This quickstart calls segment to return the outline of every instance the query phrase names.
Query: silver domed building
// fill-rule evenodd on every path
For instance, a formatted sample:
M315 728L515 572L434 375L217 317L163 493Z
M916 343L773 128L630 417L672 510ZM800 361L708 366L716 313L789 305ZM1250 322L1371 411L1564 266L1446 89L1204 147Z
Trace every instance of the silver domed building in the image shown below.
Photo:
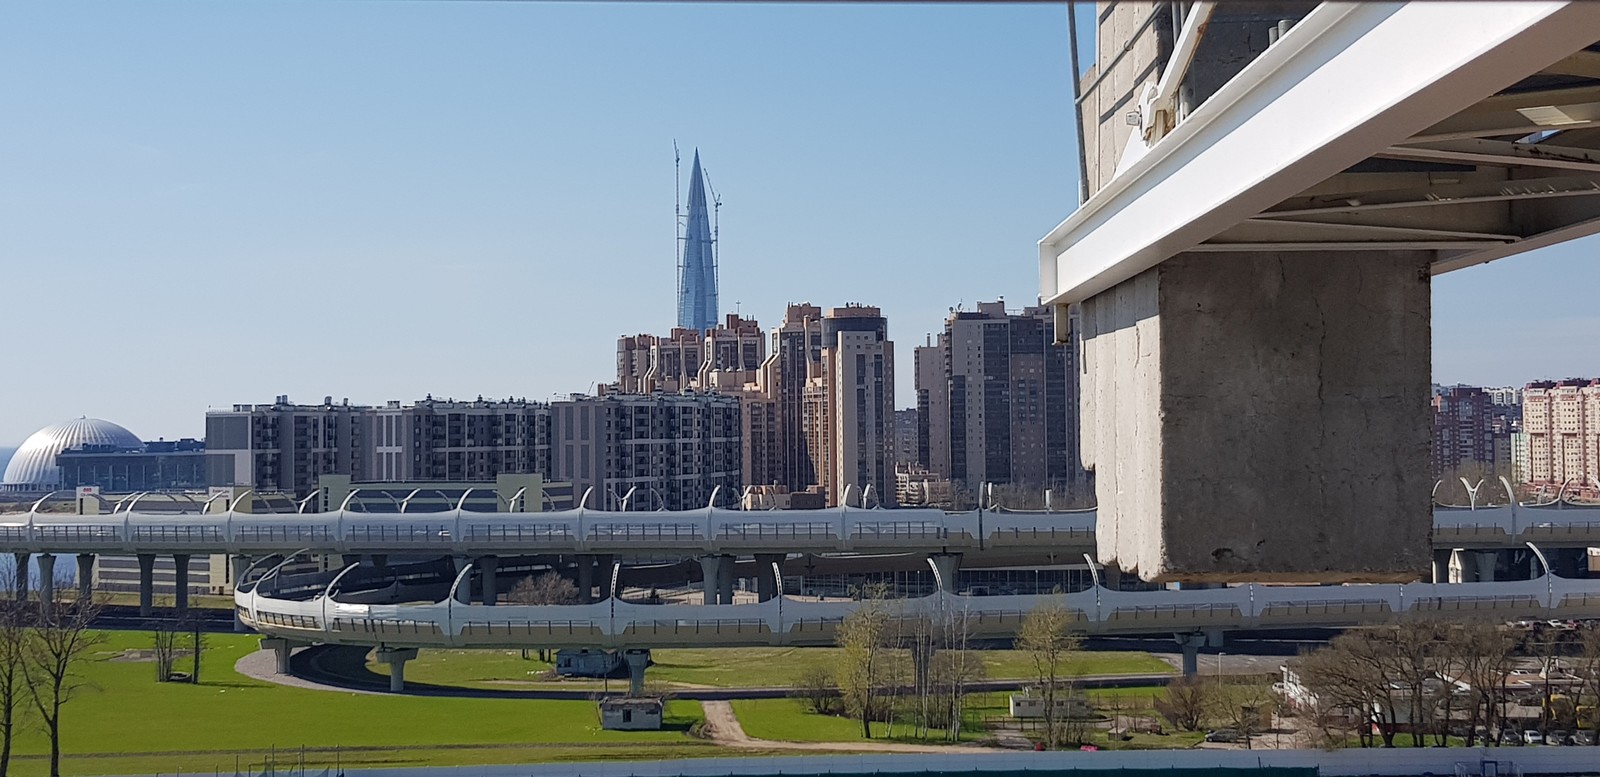
M53 490L61 485L61 473L56 459L62 451L85 446L107 446L120 450L141 449L144 442L124 427L108 421L84 417L46 427L33 434L15 451L0 480L0 491L15 492L41 492Z

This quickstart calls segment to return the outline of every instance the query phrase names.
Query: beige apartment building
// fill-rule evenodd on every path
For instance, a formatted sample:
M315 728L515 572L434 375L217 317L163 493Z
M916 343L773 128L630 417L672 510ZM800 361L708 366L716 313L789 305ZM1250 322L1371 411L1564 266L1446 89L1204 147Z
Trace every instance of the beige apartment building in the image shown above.
M1530 383L1522 391L1523 439L1526 445L1526 468L1522 475L1526 483L1557 490L1567 483L1568 493L1600 497L1600 379L1569 379Z

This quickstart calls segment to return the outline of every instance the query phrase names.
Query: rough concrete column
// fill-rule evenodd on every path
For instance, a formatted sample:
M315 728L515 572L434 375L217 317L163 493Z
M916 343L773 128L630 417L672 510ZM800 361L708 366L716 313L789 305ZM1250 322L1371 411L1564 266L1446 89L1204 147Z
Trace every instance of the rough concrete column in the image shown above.
M93 577L95 558L95 554L81 553L76 556L77 571L76 576L78 591L78 597L81 602L91 600L93 587Z
M622 651L622 657L629 670L629 695L637 697L643 695L646 670L650 662L650 650L631 648Z
M228 558L232 586L235 592L243 581L244 575L252 563L249 557L240 555L233 555ZM234 606L233 629L235 633L244 633L249 630L238 613L238 608Z
M139 612L141 617L150 617L154 610L154 582L153 577L155 557L153 554L140 554L135 557L139 567Z
M284 638L270 637L260 639L260 649L273 651L275 658L275 670L277 674L290 674L290 660L294 649L300 646L297 642Z
M342 568L347 568L351 566L359 564L362 558L360 554L341 554L341 562Z
M928 556L937 574L938 584L944 593L954 593L957 589L960 563L962 556L958 553L937 553Z
M719 603L730 605L734 604L735 565L736 558L731 555L723 555L724 561L720 568L717 583L717 597Z
M38 555L37 560L40 576L39 592L40 612L46 618L50 617L53 613L55 591L54 590L54 569L55 555L47 553Z
M31 563L30 565L31 554L24 552L17 552L13 554L14 558L16 575L15 584L15 600L22 603L28 599L30 590Z
M1197 632L1195 633L1182 633L1174 634L1174 638L1180 647L1182 654L1182 676L1191 678L1198 675L1198 661L1199 649L1207 644L1207 636L1203 633Z
M1481 582L1493 582L1497 580L1498 551L1490 550L1486 551L1477 551L1476 556L1476 581Z
M386 570L388 563L388 554L372 554L370 558L373 568L380 572Z
M1114 565L1108 565L1101 568L1101 575L1103 587L1110 590L1121 590L1122 569Z
M588 554L578 554L576 558L577 585L580 603L586 604L594 602L594 582L595 556Z
M709 555L698 558L702 568L703 584L703 604L711 604L732 603L719 601L720 580L724 577L723 568L729 557L722 555Z
M493 606L497 604L499 591L497 574L498 556L484 556L477 561L481 574L481 603L486 606Z
M1096 472L1099 559L1152 581L1269 582L1405 581L1425 577L1430 561L1430 254L1418 251L1365 252L1191 253L1179 255L1084 302L1080 316L1083 363L1081 430L1084 463Z
M613 554L601 554L596 556L596 565L599 589L598 600L605 600L613 597L612 584L612 574L615 561Z
M175 554L173 558L174 566L174 608L177 613L182 614L187 612L189 605L189 584L188 577L190 556L186 554Z
M406 662L418 657L418 650L414 648L399 648L379 647L376 656L378 661L388 664L390 668L389 689L391 693L400 693L404 691L404 670Z
M776 553L761 553L754 556L756 568L756 576L758 601L768 601L781 595L779 575L781 575L781 565L786 558L786 554ZM777 565L778 573L774 574L774 565Z
M1450 582L1450 566L1452 551L1448 549L1435 549L1433 553L1432 570L1432 582L1439 584Z

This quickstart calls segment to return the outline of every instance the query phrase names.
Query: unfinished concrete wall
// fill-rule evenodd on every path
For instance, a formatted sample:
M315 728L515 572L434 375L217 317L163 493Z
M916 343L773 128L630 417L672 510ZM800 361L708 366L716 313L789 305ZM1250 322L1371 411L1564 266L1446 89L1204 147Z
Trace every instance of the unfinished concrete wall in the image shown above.
M1185 253L1083 304L1083 434L1085 463L1096 468L1101 560L1156 581L1337 581L1416 580L1429 569L1429 504L1430 256L1424 252L1294 253Z

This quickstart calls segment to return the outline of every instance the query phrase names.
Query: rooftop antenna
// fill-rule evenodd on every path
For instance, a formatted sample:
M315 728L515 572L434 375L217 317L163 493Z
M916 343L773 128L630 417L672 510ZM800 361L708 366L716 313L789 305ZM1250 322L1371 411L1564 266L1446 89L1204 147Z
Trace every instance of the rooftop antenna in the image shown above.
M685 222L682 214L681 197L681 156L678 146L674 138L673 144L674 152L675 192L675 256L677 299L677 304L681 306L683 298L683 246L685 238L684 230ZM674 311L675 321L679 311Z

